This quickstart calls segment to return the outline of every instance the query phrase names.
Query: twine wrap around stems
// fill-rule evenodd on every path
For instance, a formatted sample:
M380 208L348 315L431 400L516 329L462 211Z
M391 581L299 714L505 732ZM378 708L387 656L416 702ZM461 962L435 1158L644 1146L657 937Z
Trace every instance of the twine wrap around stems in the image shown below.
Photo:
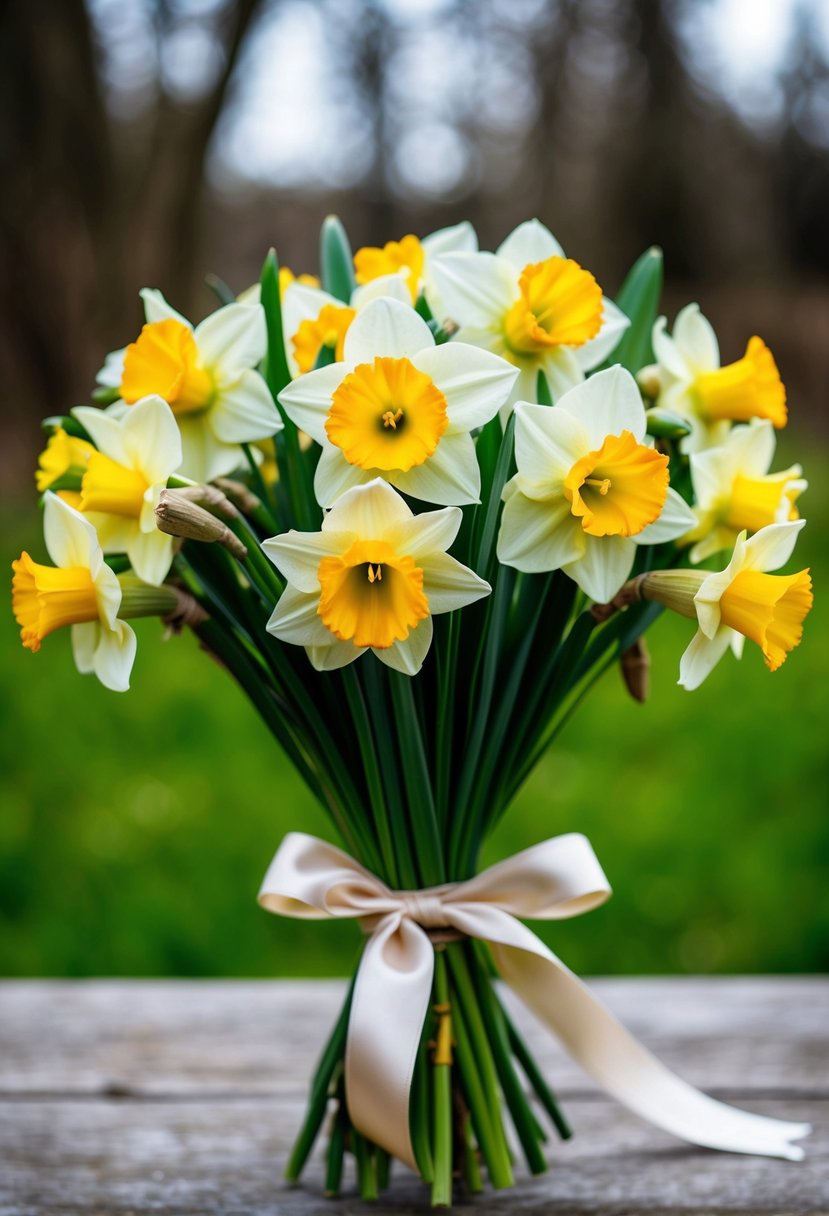
M409 1103L416 1058L432 992L436 951L426 931L447 928L488 943L500 975L601 1087L648 1121L690 1142L717 1149L800 1160L804 1150L790 1142L809 1133L811 1126L771 1119L737 1109L711 1099L680 1079L639 1044L577 978L517 917L556 920L576 916L603 903L610 896L610 886L586 837L572 833L543 842L481 872L469 881L412 891L393 891L341 850L304 833L289 833L277 852L260 889L259 902L265 909L288 917L318 919L329 917L357 919L369 935L354 984L345 1055L345 1092L351 1121L358 1131L416 1170L409 1120Z

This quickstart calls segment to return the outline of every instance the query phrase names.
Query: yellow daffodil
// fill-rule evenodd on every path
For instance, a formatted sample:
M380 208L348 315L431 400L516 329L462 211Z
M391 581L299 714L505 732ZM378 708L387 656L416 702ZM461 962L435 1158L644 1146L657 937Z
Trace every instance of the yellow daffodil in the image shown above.
M147 321L138 338L123 351L111 354L98 376L98 383L118 389L122 405L114 408L116 413L148 396L158 395L172 407L181 435L183 456L181 475L202 482L230 473L245 462L238 445L269 437L281 428L281 421L266 384L255 368L265 354L267 339L262 305L233 303L217 310L195 327L169 306L159 291L146 289L141 292Z
M403 279L395 275L388 275L377 279L365 286L356 288L348 305L318 288L297 282L289 285L284 295L282 304L286 354L292 375L296 376L313 370L324 347L328 348L333 355L333 361L343 361L345 337L353 319L371 300L382 297L397 299L404 304L409 305L409 293Z
M697 519L695 527L683 540L694 545L689 554L692 562L699 562L717 552L732 548L740 531L752 533L767 525L799 518L795 502L807 487L799 464L777 474L769 474L775 447L774 429L771 421L759 420L749 425L734 427L721 446L690 455L690 465Z
M684 307L677 316L671 337L666 332L667 321L663 316L658 319L653 329L653 345L657 363L640 372L640 383L657 389L656 407L685 418L693 430L681 442L681 450L689 454L722 444L733 422L747 422L756 418L769 420L777 429L783 427L787 421L786 394L774 358L761 337L752 337L742 358L724 367L720 366L719 346L713 329L695 303Z
M481 475L470 431L490 421L507 398L517 373L513 367L495 355L456 341L437 346L429 327L411 307L389 297L371 300L358 314L345 336L343 360L299 376L278 397L290 419L323 447L315 477L315 493L322 507L331 507L343 491L381 477L412 497L440 505L458 505L478 501Z
M178 426L170 406L156 395L138 402L120 418L91 407L78 407L72 412L95 442L97 449L91 453L81 483L79 509L94 525L104 553L126 553L137 576L147 584L160 585L169 571L173 557L173 540L156 529L155 508L170 476L179 469L182 458L182 445Z
M290 532L263 542L263 549L288 582L266 628L282 641L304 646L316 670L332 670L349 664L370 648L383 663L410 676L419 672L432 639L432 615L456 610L490 593L489 585L445 552L457 536L463 513L456 507L414 515L400 495L381 479L346 491L326 515L320 533Z
M536 402L538 374L543 373L554 401L563 393L584 380L585 373L601 364L615 347L630 321L602 292L593 275L566 256L551 232L536 219L520 224L494 253L445 253L434 259L432 272L443 310L438 320L449 318L460 326L457 338L501 355L520 370L512 398Z
M358 285L366 285L382 278L397 277L404 283L410 302L414 304L420 294L424 294L432 312L437 318L441 313L442 308L434 275L432 271L435 259L449 252L475 252L478 247L477 236L473 227L468 221L439 230L420 240L410 233L398 241L389 241L382 247L369 246L359 249L354 256L355 278Z
M116 691L127 690L136 648L135 633L118 615L123 594L117 576L106 564L92 523L51 492L47 492L44 507L44 530L46 547L54 566L39 565L25 551L13 564L13 611L21 630L21 640L27 649L37 653L43 639L58 628L70 626L74 658L80 673L94 672L106 687Z
M655 571L643 577L641 589L643 596L698 621L699 630L681 658L679 683L690 691L698 687L730 646L737 658L741 656L746 637L760 645L768 669L776 671L801 640L803 622L812 606L813 598L808 568L789 576L769 574L788 562L804 520L767 525L747 540L745 531L738 537L731 560L724 571L710 574L693 570Z
M645 410L633 377L619 366L600 372L562 396L555 408L520 401L516 406L515 449L517 473L504 488L504 507L497 549L500 562L528 573L562 569L592 599L603 604L611 600L631 573L637 545L662 543L686 533L696 518L680 496L669 487L668 458L656 452L646 437Z
M70 435L61 427L57 427L49 439L46 447L40 455L35 476L38 491L43 492L51 487L58 481L71 479L73 486L69 492L75 500L78 496L74 491L78 488L89 459L95 449L92 444L78 437ZM62 496L66 497L66 491L62 491Z

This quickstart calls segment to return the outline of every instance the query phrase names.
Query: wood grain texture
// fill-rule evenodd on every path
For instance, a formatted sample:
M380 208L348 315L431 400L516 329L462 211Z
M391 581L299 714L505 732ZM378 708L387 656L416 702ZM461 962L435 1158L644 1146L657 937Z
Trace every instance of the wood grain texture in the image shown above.
M339 980L256 983L102 981L0 983L0 1216L171 1214L277 1213L281 1216L348 1216L373 1210L354 1197L353 1175L340 1204L322 1198L320 1162L315 1158L300 1189L282 1184L281 1168L301 1116L307 1078L344 990ZM549 1174L531 1180L519 1167L516 1189L467 1202L474 1213L720 1213L829 1213L829 982L821 979L609 979L592 985L635 1034L681 1074L710 1092L760 1112L814 1122L804 1164L714 1153L685 1146L603 1097L518 1006L515 1014L564 1103L577 1135L567 1145L551 1140ZM426 1191L402 1166L374 1213L425 1211Z

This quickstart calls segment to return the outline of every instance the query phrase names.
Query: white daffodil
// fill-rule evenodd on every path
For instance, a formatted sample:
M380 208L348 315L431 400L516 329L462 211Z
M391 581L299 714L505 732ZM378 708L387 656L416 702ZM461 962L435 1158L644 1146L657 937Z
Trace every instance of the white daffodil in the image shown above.
M155 508L170 476L179 469L182 459L182 445L178 425L170 407L161 397L153 396L139 401L119 418L93 407L77 407L73 412L92 438L97 448L89 455L81 481L78 508L93 523L104 553L126 553L137 576L147 584L160 585L169 571L173 557L173 539L156 529Z
M97 382L117 389L121 400L127 407L148 396L158 395L171 406L181 433L183 456L181 474L202 483L231 472L244 461L237 445L271 437L282 424L266 384L255 368L266 352L267 341L264 312L260 305L235 303L220 308L195 327L172 308L157 289L142 289L146 322L137 340L122 351L109 355Z
M767 419L777 428L783 427L787 421L786 393L772 354L761 338L755 336L750 339L744 357L721 368L718 342L713 329L696 304L689 304L678 313L671 337L667 333L666 317L657 318L652 338L656 364L643 369L638 378L644 387L654 386L658 393L656 406L679 416L691 424L691 433L683 438L680 445L682 452L692 453L722 444L733 422L748 422L755 418Z
M690 461L697 525L683 540L694 545L689 554L692 562L699 562L715 553L732 548L739 533L744 530L752 534L765 526L799 518L795 500L809 485L801 476L802 468L798 464L776 474L768 473L774 455L775 439L772 422L758 419L750 425L733 427L722 446L691 454Z
M323 447L315 477L315 493L322 507L331 507L343 491L381 477L408 495L438 505L461 505L479 500L480 472L470 431L489 422L507 398L517 373L514 368L497 356L462 343L452 342L437 346L428 325L412 308L393 299L383 298L370 301L350 325L345 338L343 360L300 376L281 392L278 399L293 422Z
M436 259L450 252L475 252L478 247L477 236L473 227L467 220L459 224L436 231L421 240L410 234L397 241L389 241L382 247L363 247L354 254L355 277L358 285L368 285L378 279L398 276L405 285L412 304L423 293L434 316L440 320L443 308L433 270Z
M791 557L798 534L805 520L768 525L747 540L745 531L739 535L730 562L724 571L710 574L694 570L656 571L643 576L640 594L698 622L699 630L681 658L679 683L689 690L697 689L729 647L739 659L746 637L760 645L767 667L774 672L801 640L803 621L814 603L808 568L787 577L768 573L784 565Z
M444 311L437 318L442 321L448 316L460 326L457 339L495 352L514 364L520 373L512 398L537 402L538 373L544 373L553 400L584 379L585 373L601 364L616 346L630 320L603 294L593 275L566 256L552 233L536 219L520 224L494 253L446 253L434 259L432 272Z
M332 670L349 664L370 648L383 663L410 676L419 672L432 639L432 615L458 609L490 593L490 585L445 552L457 536L463 513L455 507L414 515L401 496L381 479L347 491L325 516L320 533L290 532L263 542L262 548L288 582L266 629L281 641L304 646L316 670Z
M371 300L382 297L394 298L409 306L409 291L404 279L398 275L386 275L354 290L348 306L320 288L294 281L288 285L282 298L282 315L286 354L291 373L294 377L314 369L323 347L331 348L336 362L343 359L345 336L353 319Z
M564 395L554 408L523 402L516 403L515 450L517 473L505 486L503 514L497 547L500 562L530 573L562 569L589 597L602 604L610 601L629 576L638 545L662 543L684 535L696 519L690 509L669 485L668 458L655 451L646 437L645 411L635 381L629 373L618 366L594 375Z
M36 564L25 550L13 564L13 611L21 630L22 644L37 653L44 638L60 627L70 626L74 658L79 671L85 673L93 672L107 688L117 691L127 690L136 649L135 635L131 627L117 617L123 594L117 576L106 564L92 524L53 493L46 492L44 509L44 530L46 547L54 566Z

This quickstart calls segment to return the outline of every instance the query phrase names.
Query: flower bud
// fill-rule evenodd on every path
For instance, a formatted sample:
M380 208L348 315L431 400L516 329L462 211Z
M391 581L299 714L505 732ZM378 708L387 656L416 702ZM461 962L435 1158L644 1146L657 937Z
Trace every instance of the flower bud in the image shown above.
M159 530L169 535L210 543L218 542L239 560L246 558L247 549L229 528L220 520L177 490L162 490L156 512L156 523Z

